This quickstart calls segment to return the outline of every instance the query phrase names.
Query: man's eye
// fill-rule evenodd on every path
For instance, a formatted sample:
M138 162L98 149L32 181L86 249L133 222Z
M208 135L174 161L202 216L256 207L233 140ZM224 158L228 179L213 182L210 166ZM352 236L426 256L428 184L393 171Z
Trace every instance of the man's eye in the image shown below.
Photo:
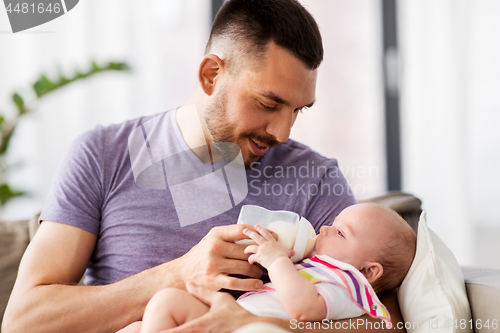
M296 108L295 110L294 108L294 113L300 113L298 112L302 113L303 109L304 108Z
M270 107L266 105L259 101L259 103L263 109L264 108L266 110L273 111L271 110L275 110L276 107Z

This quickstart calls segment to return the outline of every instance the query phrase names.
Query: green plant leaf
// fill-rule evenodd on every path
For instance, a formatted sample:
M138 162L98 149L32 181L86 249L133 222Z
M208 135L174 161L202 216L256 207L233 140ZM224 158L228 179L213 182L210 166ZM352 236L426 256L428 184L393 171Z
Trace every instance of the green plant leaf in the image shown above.
M8 147L16 126L10 125L5 126L8 128L2 128L0 138L0 155L2 155L6 153Z
M41 75L39 79L33 84L33 89L34 89L37 96L38 97L40 97L49 92L53 90L57 87L55 83L50 80L46 75Z
M127 63L119 62L110 62L108 65L108 69L113 70L120 70L118 71L130 70L130 68Z
M17 93L16 92L12 95L12 99L17 108L19 115L22 115L28 112L28 111L25 106L23 98Z
M21 191L13 190L8 184L4 183L0 185L0 203L2 206L8 201L13 198L25 195L27 193L23 191Z
M54 81L50 80L47 76L41 75L39 79L33 84L33 88L38 98L39 98L53 91L58 89L67 84L78 80L86 78L100 72L113 70L118 71L122 71L131 69L126 63L120 62L110 62L103 66L100 66L97 62L93 61L91 63L91 68L86 72L76 70L72 77L67 77L60 73L58 79Z
M91 62L92 69L90 69L94 72L96 72L100 71L101 67L100 69L99 65L94 61Z

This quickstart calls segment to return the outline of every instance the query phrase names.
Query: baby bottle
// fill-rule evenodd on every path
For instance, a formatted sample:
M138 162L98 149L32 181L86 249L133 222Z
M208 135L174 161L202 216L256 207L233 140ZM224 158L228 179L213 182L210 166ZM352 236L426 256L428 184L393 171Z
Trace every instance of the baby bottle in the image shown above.
M316 239L316 235L314 229L308 220L303 217L301 219L297 213L286 211L272 211L256 205L244 205L241 209L237 224L259 225L272 231L278 235L277 243L288 249L293 249L295 253L291 258L293 262L297 262L307 257L314 247ZM237 242L244 244L252 244L254 240L244 240Z

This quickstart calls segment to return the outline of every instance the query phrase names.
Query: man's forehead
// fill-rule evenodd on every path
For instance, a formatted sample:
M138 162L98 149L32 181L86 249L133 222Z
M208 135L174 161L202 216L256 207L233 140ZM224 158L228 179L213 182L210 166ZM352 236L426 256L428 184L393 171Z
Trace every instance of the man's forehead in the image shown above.
M260 62L259 66L254 66L247 60L244 65L240 67L236 77L240 80L256 94L281 104L298 108L309 107L314 104L315 98L317 75L317 69L311 69L303 62L296 57L283 47L276 45L271 41L267 46L265 56ZM243 58L250 58L246 54Z

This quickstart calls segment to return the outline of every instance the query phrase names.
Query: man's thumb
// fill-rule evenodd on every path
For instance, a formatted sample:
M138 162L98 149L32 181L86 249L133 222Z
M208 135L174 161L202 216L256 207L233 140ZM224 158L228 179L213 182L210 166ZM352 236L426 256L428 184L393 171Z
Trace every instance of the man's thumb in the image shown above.
M192 282L187 282L186 284L186 288L188 292L194 296L202 302L210 306L217 292L215 291L210 290L204 287L199 286Z

